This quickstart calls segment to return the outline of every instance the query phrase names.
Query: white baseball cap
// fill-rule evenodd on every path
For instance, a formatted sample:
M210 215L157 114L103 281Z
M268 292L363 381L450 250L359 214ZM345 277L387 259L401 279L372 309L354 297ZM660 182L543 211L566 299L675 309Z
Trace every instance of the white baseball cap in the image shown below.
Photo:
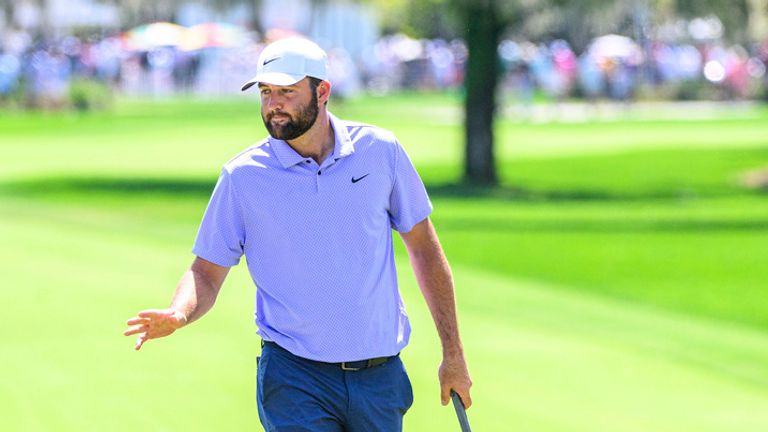
M328 77L327 66L327 55L323 49L313 42L307 39L294 37L277 40L264 48L259 57L257 67L257 74L241 87L241 92L260 82L281 86L293 85L307 76L327 81Z

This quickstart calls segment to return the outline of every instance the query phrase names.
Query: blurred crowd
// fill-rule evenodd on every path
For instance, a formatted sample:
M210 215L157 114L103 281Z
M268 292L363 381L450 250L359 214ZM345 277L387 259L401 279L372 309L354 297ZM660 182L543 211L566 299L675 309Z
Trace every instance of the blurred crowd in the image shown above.
M632 100L643 89L653 89L656 96L674 99L698 99L702 98L741 99L765 97L768 86L766 71L768 64L768 40L747 49L739 45L727 47L717 42L678 45L653 41L643 48L627 37L608 35L595 39L582 54L575 53L565 41L557 40L547 44L519 43L505 40L500 46L500 54L505 66L507 87L523 100L531 98L537 88L555 100L576 96L589 99L604 98L621 101Z
M726 45L717 41L694 44L645 43L643 47L627 37L607 35L595 39L581 52L576 52L566 41L557 40L546 43L505 40L499 46L502 88L508 96L524 103L531 102L537 94L556 101L573 97L630 101L646 88L655 89L657 96L675 99L717 98L722 99L742 99L764 97L768 94L768 41L748 47ZM203 95L225 95L239 92L239 85L254 73L259 52L269 39L286 35L274 34L261 37L247 33L226 43L201 44L190 48L176 42L136 43L136 35L122 33L99 38L80 39L74 36L45 41L34 41L23 33L11 33L0 41L0 102L22 94L24 99L35 106L53 108L65 105L72 83L78 80L98 81L111 91L127 94L159 96L180 93ZM353 56L341 48L328 47L330 70L336 96L343 99L362 91L384 93L405 89L457 89L462 85L467 49L463 41L417 40L398 33L382 37L361 55Z

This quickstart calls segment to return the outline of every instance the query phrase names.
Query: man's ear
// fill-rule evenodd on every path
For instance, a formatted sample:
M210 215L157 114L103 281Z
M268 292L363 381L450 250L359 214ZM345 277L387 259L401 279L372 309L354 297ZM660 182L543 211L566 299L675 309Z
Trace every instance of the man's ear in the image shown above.
M318 102L322 104L327 104L329 98L331 93L331 84L327 81L321 81L318 85L316 89Z

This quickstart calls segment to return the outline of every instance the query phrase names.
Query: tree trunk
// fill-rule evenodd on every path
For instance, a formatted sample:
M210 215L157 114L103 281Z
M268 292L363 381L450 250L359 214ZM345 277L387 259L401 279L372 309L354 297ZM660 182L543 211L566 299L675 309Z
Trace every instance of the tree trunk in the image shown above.
M464 20L466 24L466 41L469 51L465 74L465 161L464 180L471 183L489 185L497 184L494 156L494 136L493 127L496 105L496 92L498 80L498 46L502 27L500 23L494 0L474 0L466 3L464 7Z
M747 0L748 10L748 24L749 36L752 41L758 42L764 40L768 35L768 0Z

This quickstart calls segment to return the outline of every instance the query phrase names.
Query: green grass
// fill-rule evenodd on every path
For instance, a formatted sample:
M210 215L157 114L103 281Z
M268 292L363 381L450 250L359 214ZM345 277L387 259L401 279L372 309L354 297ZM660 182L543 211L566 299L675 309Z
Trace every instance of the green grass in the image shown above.
M333 110L342 116L381 125L397 132L429 186L435 207L434 219L456 277L463 336L475 383L470 421L476 430L577 431L763 431L768 429L768 298L765 294L768 229L768 195L743 189L737 180L744 171L768 165L768 111L754 108L709 121L621 120L617 122L526 124L507 117L497 126L502 186L489 192L458 185L461 134L458 103L446 95L405 95L352 101ZM150 342L139 354L132 351L132 342L120 335L124 320L140 308L164 306L191 256L189 248L221 163L264 135L255 98L220 101L121 102L113 112L88 115L3 113L0 117L0 299L4 306L0 391L5 431L125 430L257 430L254 371L258 345L251 318L254 289L244 268L235 268L211 315L167 340ZM439 407L436 380L439 349L431 321L399 247L402 288L415 331L404 356L414 384L417 402L406 417L406 430L458 430L451 408Z

